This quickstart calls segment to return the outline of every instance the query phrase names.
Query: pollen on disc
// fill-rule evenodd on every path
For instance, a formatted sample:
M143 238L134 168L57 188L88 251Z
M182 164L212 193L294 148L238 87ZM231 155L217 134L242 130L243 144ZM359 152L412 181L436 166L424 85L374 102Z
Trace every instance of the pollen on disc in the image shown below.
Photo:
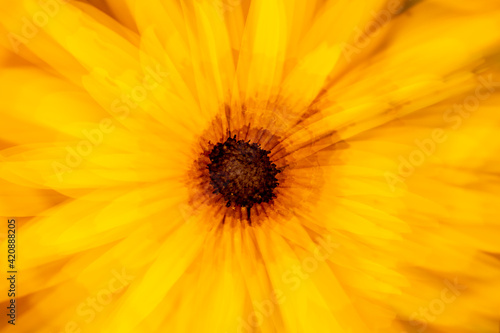
M212 150L209 155L211 163L208 166L210 178L210 182L214 189L214 194L221 194L224 198L226 202L226 206L230 207L232 204L249 209L255 204L266 203L276 197L274 190L278 185L278 181L276 175L280 172L272 162L269 157L270 152L261 148L259 144L238 140L234 137L228 138L224 143L218 143Z

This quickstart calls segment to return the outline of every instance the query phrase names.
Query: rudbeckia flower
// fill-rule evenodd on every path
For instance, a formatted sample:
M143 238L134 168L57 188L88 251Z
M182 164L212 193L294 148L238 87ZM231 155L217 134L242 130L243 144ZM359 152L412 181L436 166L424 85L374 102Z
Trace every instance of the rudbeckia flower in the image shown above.
M8 286L0 294L3 312L1 332L152 332L443 333L498 333L500 314L500 141L497 136L500 126L500 3L496 0L143 0L37 0L3 1L1 13L0 90L0 165L2 241Z

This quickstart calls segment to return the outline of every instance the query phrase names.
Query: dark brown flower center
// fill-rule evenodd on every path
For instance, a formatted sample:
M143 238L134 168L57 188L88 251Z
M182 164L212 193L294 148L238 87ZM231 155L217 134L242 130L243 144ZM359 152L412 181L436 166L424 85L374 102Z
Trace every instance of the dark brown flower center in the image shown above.
M259 144L255 143L246 142L242 140L236 140L236 136L228 138L224 143L218 143L212 150L209 155L211 163L208 166L211 184L214 189L213 193L222 195L226 202L226 206L229 207L233 204L240 207L246 207L249 215L250 208L255 204L266 203L277 196L272 192L278 185L276 175L281 172L271 160L269 156L270 152L261 148Z

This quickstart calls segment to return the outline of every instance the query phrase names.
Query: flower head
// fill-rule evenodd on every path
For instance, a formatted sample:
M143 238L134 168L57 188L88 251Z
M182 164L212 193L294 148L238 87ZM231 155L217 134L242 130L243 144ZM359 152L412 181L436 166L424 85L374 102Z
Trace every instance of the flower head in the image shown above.
M386 332L496 332L500 318L499 217L500 142L498 138L500 91L500 5L499 1L267 0L180 0L116 1L24 0L1 3L0 89L1 93L0 176L2 199L0 214L17 221L19 288L15 296L20 314L16 323L22 332ZM12 298L3 292L3 305Z

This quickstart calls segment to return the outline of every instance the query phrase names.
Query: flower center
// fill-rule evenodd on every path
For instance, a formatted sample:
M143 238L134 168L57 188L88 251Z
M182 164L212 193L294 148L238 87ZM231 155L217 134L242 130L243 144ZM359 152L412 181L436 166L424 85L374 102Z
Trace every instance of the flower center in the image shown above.
M246 207L248 214L251 207L255 204L266 203L277 196L272 192L279 185L276 175L282 171L277 169L275 164L270 161L269 151L262 149L259 144L236 140L236 136L228 138L224 143L218 143L212 150L209 155L211 163L208 166L211 184L214 189L213 193L222 195L226 201L226 206L230 207L233 203L235 206Z

